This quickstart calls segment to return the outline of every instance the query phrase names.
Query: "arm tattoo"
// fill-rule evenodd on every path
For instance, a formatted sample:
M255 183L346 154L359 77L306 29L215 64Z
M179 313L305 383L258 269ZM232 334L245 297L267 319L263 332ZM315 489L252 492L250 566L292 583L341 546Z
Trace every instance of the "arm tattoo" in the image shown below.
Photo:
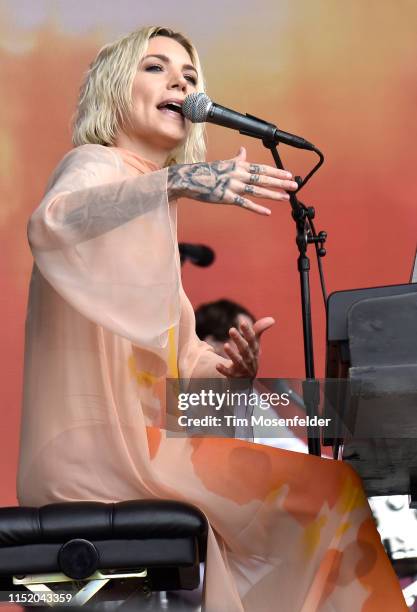
M91 239L110 231L124 224L146 212L146 205L139 199L125 197L123 193L123 182L113 184L101 185L92 188L91 196L85 197L89 189L67 194L66 199L69 210L63 214L61 222L67 239L72 235L79 241ZM85 200L82 206L77 205L84 196Z
M200 163L169 166L168 171L168 190L169 196L173 198L184 197L189 197L197 200L209 202L221 202L224 198L230 182L229 174L235 169L236 164L232 161L221 161L212 163Z

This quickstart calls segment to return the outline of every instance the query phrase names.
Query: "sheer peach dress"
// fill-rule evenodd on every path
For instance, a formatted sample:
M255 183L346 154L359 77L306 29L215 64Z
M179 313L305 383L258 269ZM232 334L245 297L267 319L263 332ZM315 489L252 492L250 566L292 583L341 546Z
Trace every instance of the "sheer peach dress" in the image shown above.
M176 205L167 201L167 172L125 150L86 144L69 152L52 175L45 197L30 219L28 233L35 262L31 281L26 327L25 373L20 455L17 487L19 504L31 506L78 500L114 501L145 498L177 499L195 504L207 515L210 525L204 592L206 612L314 612L368 612L406 610L399 585L381 545L358 476L345 464L238 440L223 438L169 438L163 424L165 378L170 377L215 377L217 356L195 336L193 311L181 285L176 233Z

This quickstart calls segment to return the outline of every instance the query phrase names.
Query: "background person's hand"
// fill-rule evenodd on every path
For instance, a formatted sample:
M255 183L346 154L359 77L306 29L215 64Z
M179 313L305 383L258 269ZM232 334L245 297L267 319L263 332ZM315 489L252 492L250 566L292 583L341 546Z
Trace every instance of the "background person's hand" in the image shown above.
M267 215L271 213L270 209L255 203L246 196L266 198L277 201L289 201L288 191L296 191L298 187L297 183L293 181L291 173L265 164L247 163L245 147L241 147L237 156L229 160L191 164L174 165L168 168L168 196L169 200L181 197L187 197L196 200L221 204L236 205L260 214Z
M232 342L225 343L224 347L224 351L231 361L230 367L220 363L216 365L218 372L229 378L248 378L252 379L256 377L259 363L260 345L260 338L264 331L270 328L275 322L272 317L265 317L258 320L252 325L245 321L240 324L240 330L233 327L228 331Z

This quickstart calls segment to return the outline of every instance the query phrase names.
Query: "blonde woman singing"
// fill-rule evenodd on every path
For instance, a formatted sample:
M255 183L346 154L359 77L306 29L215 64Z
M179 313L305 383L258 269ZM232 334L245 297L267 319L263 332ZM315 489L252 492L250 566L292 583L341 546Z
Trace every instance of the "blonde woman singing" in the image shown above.
M165 378L255 377L257 371L260 335L274 323L270 317L231 331L223 359L196 336L193 310L182 288L176 234L176 200L184 196L211 205L233 205L255 214L267 215L269 210L253 201L260 197L282 203L297 186L288 172L247 160L244 148L231 160L205 162L203 125L191 125L176 109L189 93L204 91L203 75L196 50L187 37L166 28L146 27L104 47L91 65L81 90L73 131L74 148L63 158L49 181L45 196L29 221L29 239L34 258L26 330L24 394L18 487L19 504L37 506L53 502L92 500L108 502L144 498L169 498L193 503L205 513L210 524L204 590L205 609L209 612L299 612L326 611L349 612L405 609L396 578L380 543L359 479L349 467L339 462L301 455L235 439L168 437L163 423Z

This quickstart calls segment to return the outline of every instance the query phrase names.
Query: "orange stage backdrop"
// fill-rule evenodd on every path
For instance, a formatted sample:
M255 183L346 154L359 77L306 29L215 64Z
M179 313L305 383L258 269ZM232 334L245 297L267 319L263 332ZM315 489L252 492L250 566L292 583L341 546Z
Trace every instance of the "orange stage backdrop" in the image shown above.
M304 191L302 200L317 207L317 228L328 231L328 255L324 261L328 290L407 282L417 238L416 187L413 170L416 129L415 108L417 89L415 76L417 4L409 0L353 2L267 0L256 6L248 1L210 2L209 7L181 0L171 5L158 0L143 6L132 0L82 2L5 0L0 11L0 191L1 272L0 276L1 350L1 438L0 451L1 505L14 504L23 357L24 319L31 258L26 241L26 221L40 199L49 173L70 145L69 126L81 77L100 45L145 24L167 25L185 31L194 41L205 65L209 96L223 105L263 117L314 142L326 155L326 164ZM179 240L209 244L218 254L214 266L204 270L185 265L183 282L194 305L225 296L243 303L258 316L273 315L278 324L264 336L261 376L303 376L303 356L294 225L287 205L274 205L272 218L265 218L234 208L185 201L180 208ZM209 160L233 157L242 143L247 147L250 161L269 162L269 156L259 143L212 125L209 130ZM324 375L325 323L316 270L311 277L317 375ZM303 175L315 159L311 154L282 147L282 156L287 168Z

